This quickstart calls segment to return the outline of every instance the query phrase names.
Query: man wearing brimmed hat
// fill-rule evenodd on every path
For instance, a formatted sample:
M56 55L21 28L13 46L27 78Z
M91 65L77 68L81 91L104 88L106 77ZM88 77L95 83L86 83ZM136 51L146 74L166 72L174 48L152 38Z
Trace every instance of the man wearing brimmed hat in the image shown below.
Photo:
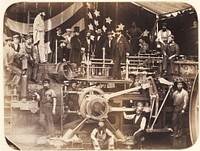
M105 58L107 59L111 59L112 57L113 42L113 33L109 31L108 33L107 31L107 38L105 42L104 41L103 49L105 52Z
M6 71L10 72L8 73L13 73L15 74L14 78L9 82L13 85L18 85L21 77L21 74L25 74L25 72L23 71L27 70L26 66L22 66L23 68L21 69L17 67L15 62L14 61L15 58L18 59L24 56L24 54L19 53L21 52L17 52L12 48L12 44L13 40L11 37L7 37L8 38L5 38L4 55L4 64ZM24 62L21 63L24 64Z
M94 129L93 130L90 136L91 137L93 146L95 150L99 150L103 149L114 150L114 141L115 137L113 133L108 129L105 126L105 122L103 119L99 121L98 124L99 127Z
M136 144L140 146L141 146L141 138L144 137L145 133L146 121L146 117L142 114L143 112L144 104L141 102L137 102L136 111L136 113L134 114L130 114L128 115L124 112L123 111L124 118L129 120L133 120L133 140L134 144Z
M70 55L70 60L72 63L76 63L77 65L77 67L79 67L82 59L81 56L81 49L82 43L79 36L80 36L80 28L79 26L75 26L74 29L74 35L71 39L71 45L72 47Z
M56 112L56 94L54 90L50 88L50 80L48 79L44 79L43 82L43 88L37 93L36 91L35 95L36 95L38 100L40 100L40 114L39 123L47 130L48 134L52 137L54 134L54 127L53 116Z
M173 104L174 106L173 116L172 118L173 130L173 134L170 136L178 137L182 135L183 131L182 118L182 114L185 113L186 108L189 98L188 92L183 88L183 85L184 83L182 79L178 79L175 83L175 85L177 88L177 90L173 93L172 98L174 102Z
M44 18L45 14L44 10L40 10L38 14L34 20L33 27L33 39L34 45L38 48L36 49L40 52L39 53L40 62L43 63L47 61L46 56L47 58L47 52L45 48L44 38L45 34L45 25Z
M114 39L112 40L114 40L113 45L112 55L112 59L114 64L113 63L112 78L115 79L121 79L121 62L125 62L125 55L126 53L130 53L130 47L126 38L126 36L125 38L123 34L122 36L122 30L120 28L116 28L116 35Z

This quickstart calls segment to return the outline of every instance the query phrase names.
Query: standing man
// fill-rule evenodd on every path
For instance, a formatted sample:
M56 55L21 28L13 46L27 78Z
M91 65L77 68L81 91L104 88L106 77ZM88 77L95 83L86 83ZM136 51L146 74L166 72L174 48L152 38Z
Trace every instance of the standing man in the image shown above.
M64 53L64 57L66 61L69 61L70 53L72 48L71 44L72 32L72 30L68 28L66 30L66 34L64 36L66 43L66 49Z
M117 28L116 31L116 37L112 40L114 40L113 45L112 58L114 65L113 63L112 78L115 79L121 79L121 67L120 63L125 61L125 57L126 53L129 53L130 51L130 47L126 38L126 37L123 36L121 32L122 32L121 29Z
M139 37L141 36L142 32L142 30L138 27L137 26L135 22L132 22L132 26L128 31L127 33L130 37L131 48L132 52L131 50L131 55L136 54L138 54L139 48Z
M172 35L170 35L169 42L167 45L166 50L166 59L163 59L163 68L164 72L165 72L169 71L170 75L173 74L174 74L174 69L173 64L176 57L180 54L180 50L179 46L174 40L174 36ZM168 66L168 60L169 62L169 69ZM170 70L167 70L168 69Z
M102 49L105 41L106 39L107 38L103 35L102 30L103 29L97 29L97 35L95 36L94 43L94 49L95 53L94 51L94 57L98 59L102 59L103 57L103 53Z
M112 32L108 32L107 35L107 39L104 44L103 47L104 52L105 50L105 58L107 59L111 59L112 57L113 42L113 33Z
M26 57L28 64L28 69L29 79L34 82L37 83L37 79L38 67L39 57L38 59L39 54L37 54L37 50L36 49L33 45L33 38L29 35L25 38L25 42L21 47L21 48L20 52L25 54L26 56Z
M92 53L94 50L94 42L91 38L92 32L93 31L89 30L86 32L86 37L83 42L83 48L85 48L85 51L86 55L89 54L89 59L91 57Z
M13 36L12 49L13 47L14 51L19 52L21 48L20 41L20 36L17 34ZM15 62L17 67L20 68L21 68L22 64L21 65L21 60L18 58L14 58L14 62Z
M100 127L93 129L93 130L90 136L92 140L92 144L93 144L95 150L99 150L103 149L114 150L114 141L115 137L113 133L108 129L105 126L105 124L103 120L101 121L99 121L98 126ZM105 146L108 146L108 148L105 148Z
M79 37L80 33L79 33L80 31L80 27L76 26L74 28L74 35L71 39L71 43L72 49L70 55L70 60L72 63L76 63L77 65L77 67L78 69L82 60L81 55L81 45L82 47L81 41Z
M43 87L38 93L36 92L37 99L40 100L40 112L39 123L47 130L49 135L52 136L54 135L54 127L53 116L56 112L56 94L54 90L50 88L50 80L48 79L44 79L43 83Z
M53 63L54 61L55 63L56 57L55 59L56 55L56 49L57 51L57 58L58 62L62 62L63 60L63 50L64 52L66 47L63 47L61 43L63 43L63 39L65 42L65 38L62 36L62 32L61 28L56 28L56 36L54 36L50 42L51 55L50 58L49 62Z
M45 31L45 24L44 19L45 13L44 11L40 11L39 13L34 20L33 27L33 37L34 45L36 45L39 52L40 63L42 63L46 62L47 53L45 47L44 41Z
M137 104L136 111L136 112L137 113L128 115L124 112L123 111L124 118L129 120L133 120L133 140L134 144L138 144L136 145L141 146L141 138L144 137L145 133L146 119L146 118L142 113L144 106L143 108L143 104L142 102L138 102Z
M180 79L178 79L176 83L177 85L177 90L173 93L172 98L174 102L173 104L174 106L173 116L172 118L173 130L173 134L170 136L178 137L182 135L183 131L182 120L182 116L185 112L185 111L189 97L188 93L183 87L183 81Z

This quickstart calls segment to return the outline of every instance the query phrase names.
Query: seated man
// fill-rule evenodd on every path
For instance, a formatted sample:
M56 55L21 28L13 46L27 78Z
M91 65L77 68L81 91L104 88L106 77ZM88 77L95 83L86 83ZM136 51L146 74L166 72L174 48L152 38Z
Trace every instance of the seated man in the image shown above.
M105 125L104 121L99 121L98 126L99 124L99 127L94 129L92 132L90 136L91 136L92 142L95 150L99 150L104 149L106 148L102 148L106 145L108 145L108 149L111 150L115 149L114 148L114 139L115 137L111 131L105 127Z
M138 146L141 146L141 138L143 138L145 133L146 119L146 117L142 114L143 108L143 104L142 102L138 102L137 104L136 113L134 114L127 115L124 111L123 114L125 119L133 120L133 140L134 144L138 144Z

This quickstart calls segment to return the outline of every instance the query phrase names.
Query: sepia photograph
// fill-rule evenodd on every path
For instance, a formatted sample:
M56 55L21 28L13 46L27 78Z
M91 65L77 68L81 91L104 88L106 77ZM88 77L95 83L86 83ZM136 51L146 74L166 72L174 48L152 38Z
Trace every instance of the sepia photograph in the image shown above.
M2 14L3 18L2 23L3 27L2 36L2 61L3 109L3 137L8 148L16 150L125 150L172 150L187 149L193 146L197 141L199 133L199 105L198 48L198 16L195 8L189 3L173 1L164 2L148 1L102 2L98 1L80 2L27 1L23 2L19 1L7 6L6 10Z

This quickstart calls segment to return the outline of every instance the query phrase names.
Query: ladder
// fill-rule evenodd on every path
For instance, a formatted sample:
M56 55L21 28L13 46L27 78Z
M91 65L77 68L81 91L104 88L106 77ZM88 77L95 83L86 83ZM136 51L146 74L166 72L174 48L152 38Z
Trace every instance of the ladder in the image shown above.
M12 109L11 105L10 98L8 98L6 97L4 101L4 129L6 134L11 134L12 132Z
M38 13L34 10L30 10L29 9L27 18L28 28L28 33L27 34L29 35L33 35L33 23L35 18L37 14Z

